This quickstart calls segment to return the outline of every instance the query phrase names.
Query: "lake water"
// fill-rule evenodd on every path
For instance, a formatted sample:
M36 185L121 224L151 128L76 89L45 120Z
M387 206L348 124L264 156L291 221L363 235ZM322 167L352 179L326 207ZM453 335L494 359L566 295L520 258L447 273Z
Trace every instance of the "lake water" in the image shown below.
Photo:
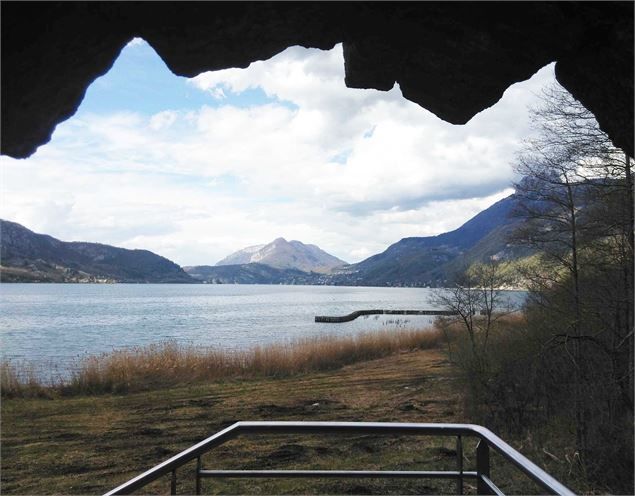
M430 309L434 290L419 288L395 288L261 285L81 284L0 284L0 356L3 360L24 361L34 364L39 370L52 368L63 374L80 356L105 352L118 348L144 345L172 340L183 343L232 349L292 340L300 337L327 334L340 335L383 329L424 327L431 325L433 316L366 316L351 322L338 324L314 323L314 315L343 315L359 309Z

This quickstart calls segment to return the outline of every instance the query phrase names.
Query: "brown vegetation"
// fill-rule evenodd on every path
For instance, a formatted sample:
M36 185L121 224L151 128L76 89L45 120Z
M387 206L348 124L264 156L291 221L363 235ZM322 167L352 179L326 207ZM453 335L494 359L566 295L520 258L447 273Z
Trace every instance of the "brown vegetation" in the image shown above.
M2 494L101 494L238 420L287 420L449 422L462 421L458 407L458 392L454 385L453 372L442 350L433 349L394 354L380 359L352 364L335 370L272 378L226 379L125 394L83 395L54 398L12 398L2 400ZM457 461L446 451L454 448L454 439L368 436L292 436L249 437L238 439L211 452L204 458L205 468L275 468L426 469L453 470ZM454 490L454 483L439 481L292 480L254 480L204 481L203 494L418 494L425 493L438 494ZM193 480L189 465L179 472L178 494L194 494ZM146 494L165 494L169 489L169 480L162 479L146 490Z
M559 447L555 456L559 464L567 466L568 475L602 492L631 494L633 487L632 455L633 451L633 432L632 415L617 416L618 408L606 399L620 398L619 385L613 381L612 363L606 360L606 354L599 351L585 353L585 366L594 370L593 380L587 380L583 392L588 410L594 414L587 431L589 446L586 460L582 458L578 445L576 417L571 413L575 406L576 397L574 368L576 364L554 339L553 329L566 328L566 316L558 315L549 308L536 305L532 296L526 304L525 313L505 316L489 329L486 346L483 329L486 317L476 317L475 332L471 335L469 326L460 319L439 319L438 324L447 337L447 348L450 359L460 372L463 409L470 421L488 427L506 439L535 438L538 433L549 433ZM555 302L557 294L551 294L550 301Z
M62 390L31 383L56 399L17 397L2 401L3 432L3 487L6 493L95 493L107 490L238 420L319 420L429 422L475 422L487 425L566 485L580 493L611 491L611 486L594 486L577 468L574 427L570 418L555 415L549 422L533 422L536 405L523 404L523 394L540 385L540 378L530 380L536 368L531 366L535 352L524 317L516 314L497 319L491 331L487 374L470 375L471 344L460 324L445 321L445 334L435 330L369 333L360 336L306 340L290 345L253 349L242 354L219 354L214 367L201 365L202 352L171 344L143 349L144 353L111 354L91 359L99 387L105 387L104 379L124 370L136 379L125 394L61 396ZM430 438L413 439L364 436L349 439L294 436L290 439L249 438L223 447L208 457L212 468L414 469L453 469L455 462L453 440ZM366 481L231 481L213 483L205 491L224 494L289 493L439 494L454 491L453 484L433 481L406 482ZM507 492L529 494L537 491L522 474L494 457L495 480ZM179 481L179 492L191 493L193 481L186 469ZM527 429L509 429L508 419L526 422ZM466 464L474 463L473 445L465 445ZM170 481L161 480L148 491L164 492ZM479 387L481 378L490 381L487 398ZM455 368L440 347L447 345ZM204 372L217 374L217 380L205 380ZM67 392L82 393L66 384ZM474 493L475 487L467 486L466 493Z
M8 362L1 365L1 389L3 397L24 397L60 394L65 395L85 394L118 393L168 387L176 384L225 379L265 377L282 377L316 371L332 370L355 362L379 358L404 350L426 349L438 346L442 335L434 329L368 332L350 336L336 336L332 335L304 338L289 343L255 347L244 351L231 351L183 345L172 342L121 350L85 358L79 363L69 379L54 381L40 379L32 369L25 368L19 369Z
M360 362L327 372L314 372L286 377L211 381L120 395L58 397L53 400L38 398L15 398L2 400L2 494L101 494L236 421L241 420L302 420L417 422L470 422L474 419L460 407L463 394L455 369L441 349L397 353L374 360ZM293 469L454 470L457 464L454 438L373 436L260 436L238 438L204 456L205 469ZM450 494L456 490L454 482L437 480L251 480L204 481L203 494ZM503 438L578 494L604 490L591 486L569 469L573 443L570 426L565 422L546 430L539 426L528 436ZM535 494L538 490L524 475L493 454L493 474L502 491L511 494ZM179 471L177 493L193 494L194 481L191 464ZM474 443L464 440L465 470L474 470ZM165 494L170 488L167 476L146 489L147 494ZM466 494L474 494L476 489L472 481L466 481Z

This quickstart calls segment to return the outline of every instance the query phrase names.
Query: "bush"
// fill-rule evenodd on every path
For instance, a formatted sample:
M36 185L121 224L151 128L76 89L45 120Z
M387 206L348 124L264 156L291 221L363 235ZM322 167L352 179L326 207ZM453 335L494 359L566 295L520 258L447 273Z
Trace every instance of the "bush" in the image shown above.
M588 416L585 437L587 451L583 460L576 446L578 431L575 426L576 390L573 383L575 362L567 355L566 346L554 338L554 330L566 326L566 315L558 315L537 302L529 302L524 317L504 318L491 330L487 348L478 354L474 353L469 337L459 324L444 320L437 324L445 334L451 359L460 368L465 391L465 409L472 420L517 439L545 431L562 439L544 439L539 452L549 443L554 442L564 451L557 455L568 463L570 476L572 471L582 478L618 493L630 493L633 488L633 433L632 411L621 408L620 390L613 380L611 362L594 343L584 343L581 355L585 357L584 370L594 372L585 376L583 386L579 391ZM555 429L554 425L570 424L570 430Z

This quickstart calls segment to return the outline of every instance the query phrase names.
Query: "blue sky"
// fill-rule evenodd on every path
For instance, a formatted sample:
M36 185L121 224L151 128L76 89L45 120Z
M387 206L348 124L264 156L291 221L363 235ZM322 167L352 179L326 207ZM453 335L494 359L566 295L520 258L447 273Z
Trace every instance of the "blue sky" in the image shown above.
M341 45L329 51L292 47L266 61L255 62L246 69L230 69L205 73L191 79L174 76L148 44L134 39L123 51L110 71L91 85L77 113L57 128L51 140L26 161L0 157L3 178L0 216L64 240L83 240L154 251L183 265L212 264L236 249L266 243L280 236L317 245L351 263L383 250L403 237L433 235L456 228L484 208L511 193L512 166L523 139L531 135L526 106L534 104L541 87L554 81L553 66L545 67L529 80L510 87L499 103L477 115L463 127L449 124L402 97L398 86L387 92L345 88Z
M260 87L250 88L240 93L235 93L227 89L223 89L224 99L215 98L208 92L202 91L189 83L187 78L177 76L171 73L163 61L146 41L137 39L123 50L108 73L94 81L88 89L77 114L78 117L85 113L106 114L114 112L136 112L141 114L150 115L166 110L174 109L195 111L204 105L213 106L228 105L242 108L270 103L287 104L291 109L296 107L290 102L281 102L274 96L268 97Z

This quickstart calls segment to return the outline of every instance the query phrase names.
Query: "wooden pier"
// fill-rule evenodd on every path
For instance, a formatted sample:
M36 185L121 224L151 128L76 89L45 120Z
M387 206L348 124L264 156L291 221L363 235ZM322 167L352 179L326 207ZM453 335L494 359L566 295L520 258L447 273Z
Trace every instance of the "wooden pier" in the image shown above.
M340 323L352 321L361 316L372 315L435 315L433 316L442 315L447 316L456 315L456 312L445 310L359 310L343 316L315 316L315 322L324 323Z

